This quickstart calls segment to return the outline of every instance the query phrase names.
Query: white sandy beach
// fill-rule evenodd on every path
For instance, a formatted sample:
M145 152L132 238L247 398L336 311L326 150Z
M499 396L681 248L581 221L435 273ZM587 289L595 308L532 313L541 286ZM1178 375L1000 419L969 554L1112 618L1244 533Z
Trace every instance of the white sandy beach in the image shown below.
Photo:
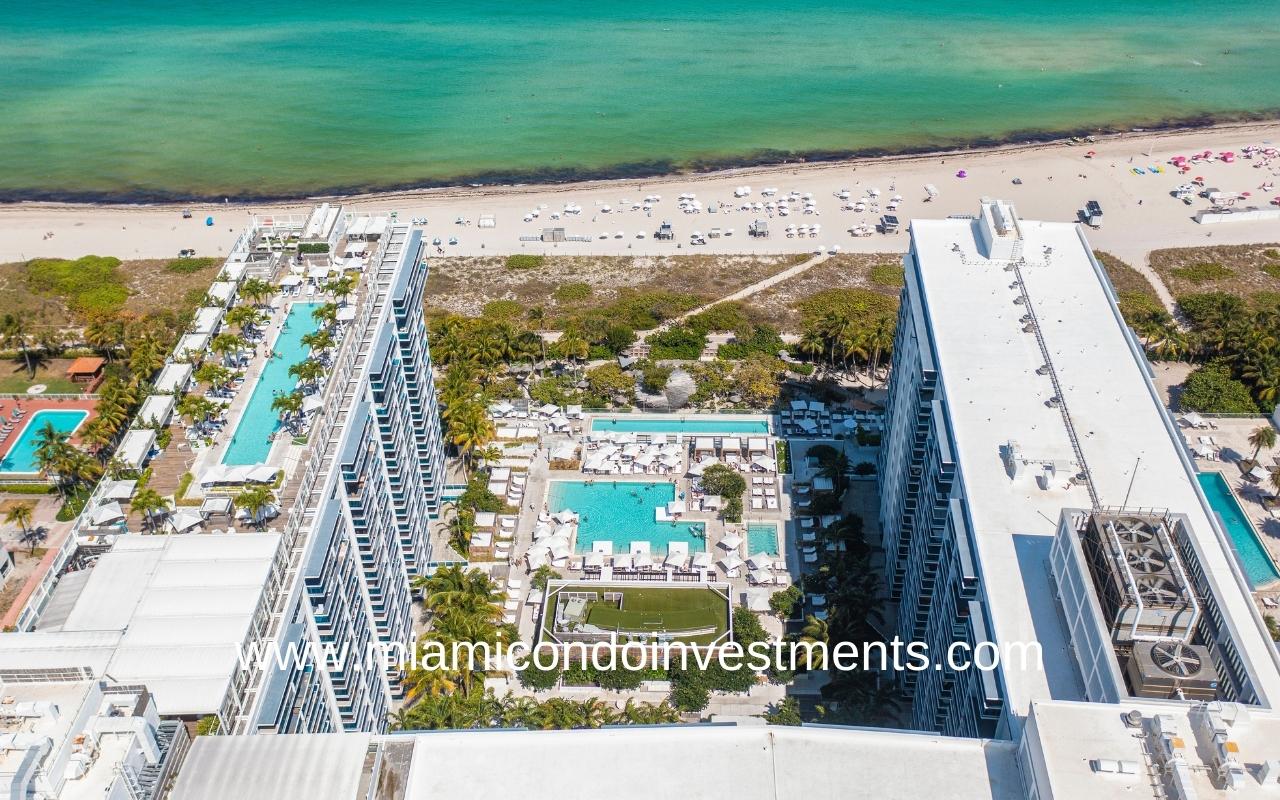
M1150 250L1166 247L1280 240L1280 222L1235 222L1206 226L1193 222L1194 211L1208 206L1204 199L1189 207L1169 195L1172 188L1196 175L1224 191L1252 191L1251 204L1268 205L1258 187L1280 175L1280 160L1260 169L1256 160L1206 163L1184 177L1166 163L1172 155L1240 149L1244 145L1280 142L1280 122L1103 138L1094 144L1027 145L975 152L738 170L637 181L608 181L561 185L439 189L341 199L350 211L397 212L402 221L426 216L428 236L442 238L446 254L470 255L515 253L616 254L751 252L803 252L835 244L847 251L878 252L906 250L905 227L914 216L934 217L975 212L980 196L1002 197L1015 203L1023 217L1053 220L1071 220L1088 199L1101 202L1105 224L1088 235L1094 245L1141 266ZM0 263L45 256L74 257L90 253L130 258L173 257L182 248L195 248L199 255L225 254L252 214L303 213L314 200L284 204L190 206L194 217L183 220L180 206L57 205L28 203L0 206ZM874 225L880 213L844 211L834 193L847 188L855 200L871 187L879 188L881 203L896 193L904 198L897 212L904 233L854 238L847 229L862 223ZM747 226L765 213L735 210L742 201L763 201L762 188L812 193L818 211L769 218L769 239L748 238ZM549 226L564 226L569 235L593 236L592 242L551 245L518 241ZM676 206L677 195L692 191L703 204L728 203L732 212L684 214ZM690 232L734 228L734 235L691 247ZM817 223L823 228L817 237L786 238L783 227ZM617 209L648 195L662 195L650 212ZM656 242L651 236L664 219L674 223L675 242ZM549 215L572 201L583 213L553 221ZM1163 164L1162 174L1134 175L1131 167ZM474 224L481 214L493 214L497 226L482 230ZM733 188L747 184L752 196L735 200ZM940 194L925 204L925 184L934 184ZM526 223L522 218L534 208L542 208L539 218ZM472 221L470 225L454 224L458 216Z

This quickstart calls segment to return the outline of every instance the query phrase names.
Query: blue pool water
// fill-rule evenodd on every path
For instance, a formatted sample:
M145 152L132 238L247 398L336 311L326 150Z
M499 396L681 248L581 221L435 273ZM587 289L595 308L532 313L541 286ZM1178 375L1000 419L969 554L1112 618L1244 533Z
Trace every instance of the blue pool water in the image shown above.
M1255 532L1247 517L1232 494L1228 482L1217 472L1200 473L1197 477L1211 506L1221 518L1243 564L1246 576L1255 590L1280 581L1280 570Z
M35 457L36 440L39 430L50 422L58 432L72 435L89 415L87 410L40 410L31 415L17 435L13 445L0 463L0 473L37 473L39 469Z
M575 548L578 553L590 552L594 541L612 541L614 553L627 553L632 541L649 541L654 557L665 557L670 542L686 542L690 553L706 550L704 523L655 522L655 509L675 499L675 485L667 482L595 482L553 481L549 493L550 510L554 513L567 508L579 513L579 526Z
M763 551L770 555L779 555L779 548L776 523L748 523L747 530L748 554L755 554Z
M244 408L222 460L223 464L234 466L260 464L266 461L272 443L269 437L280 428L279 415L271 408L275 395L292 391L297 381L288 374L290 367L306 358L310 351L300 340L320 327L312 317L312 311L323 304L317 303L294 303L285 319L284 326L272 346L275 354L261 374L247 404Z
M592 422L592 431L606 431L650 433L727 434L748 433L746 434L768 434L768 422L764 420L723 420L712 417L694 419L674 417L668 418L653 418L595 418Z

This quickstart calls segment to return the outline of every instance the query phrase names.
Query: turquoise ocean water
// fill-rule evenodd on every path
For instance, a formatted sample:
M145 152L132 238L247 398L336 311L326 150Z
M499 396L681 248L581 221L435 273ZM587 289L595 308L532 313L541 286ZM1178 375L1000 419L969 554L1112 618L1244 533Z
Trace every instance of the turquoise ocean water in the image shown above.
M868 0L864 2L695 0L424 3L278 2L107 3L54 0L0 5L0 197L283 197L328 189L369 189L465 181L646 174L682 167L776 159L779 151L822 153L909 149L1061 131L1280 110L1280 19L1274 0L1066 3L1055 0Z

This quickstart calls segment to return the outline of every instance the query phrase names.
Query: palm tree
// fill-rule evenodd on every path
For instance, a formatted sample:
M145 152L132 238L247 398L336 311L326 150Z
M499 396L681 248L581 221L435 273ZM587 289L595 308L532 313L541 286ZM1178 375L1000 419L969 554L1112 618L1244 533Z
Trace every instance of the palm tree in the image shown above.
M326 283L321 289L331 294L341 302L353 292L356 285L356 281L354 277L345 275Z
M325 368L318 361L307 359L291 366L288 371L289 376L295 378L303 383L314 387L325 373Z
M470 403L455 411L449 417L449 433L452 441L463 453L467 468L470 470L472 458L475 450L483 447L493 440L496 432L492 421L488 416L483 406L477 403Z
M1255 450L1251 460L1256 463L1261 450L1265 448L1269 449L1275 447L1277 439L1277 433L1275 428L1270 425L1264 425L1256 428L1251 432L1248 438L1249 444L1254 446Z
M825 649L829 642L829 631L827 621L819 619L813 615L809 615L800 633L799 642L813 646L818 649L805 652L806 669L815 670L825 669Z
M467 569L460 565L453 564L440 567L430 575L414 578L413 587L421 592L425 607L433 613L439 613L449 608L461 606L466 602L465 598L479 596L487 602L499 602L501 598L490 578L478 569Z
M213 361L204 362L195 372L194 376L197 381L208 385L213 388L222 388L229 383L233 375L232 371L226 367Z
M47 422L37 431L34 443L34 458L39 472L49 478L55 477L60 464L64 459L65 450L71 446L67 444L68 435L57 430L51 422ZM61 479L58 479L59 493L65 502L66 499Z
M169 504L167 500L154 490L149 488L143 488L136 492L130 502L130 512L137 512L142 514L144 518L144 529L155 530L157 526L156 515L160 513L167 513L169 509Z
M315 308L312 312L312 319L326 327L330 327L335 323L337 314L338 308L336 303L327 303Z
M111 316L97 316L86 325L83 336L85 343L101 354L109 361L113 360L114 353L120 346L124 337L124 326L121 319Z
M33 509L32 505L25 503L16 503L6 513L4 520L6 523L18 526L22 535L25 535L31 526L33 517Z
M256 305L261 305L261 301L275 293L276 289L271 284L264 280L254 277L244 280L239 289L239 293L243 296L247 298Z
M297 430L296 424L304 404L304 396L299 390L285 394L277 395L272 402L272 410L280 414L286 426L291 430Z
M319 353L332 348L334 345L334 340L332 334L325 330L317 330L301 337L300 342L307 347L314 353Z
M221 333L212 340L209 345L210 351L221 356L225 365L229 366L229 355L237 352L243 347L244 343L243 339L237 335L229 333Z
M15 346L20 350L30 377L34 379L35 371L29 348L30 336L25 313L7 313L0 320L0 335L9 347Z
M271 488L264 484L256 484L246 488L236 495L233 501L234 505L249 512L251 520L256 527L261 528L265 520L264 510L274 499L274 494Z

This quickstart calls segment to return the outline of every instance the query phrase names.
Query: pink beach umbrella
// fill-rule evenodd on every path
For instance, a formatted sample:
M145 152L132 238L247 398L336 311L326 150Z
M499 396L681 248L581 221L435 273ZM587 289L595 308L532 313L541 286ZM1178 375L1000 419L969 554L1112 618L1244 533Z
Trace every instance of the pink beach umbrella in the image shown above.
M956 172L956 177L962 179L967 177L967 171L962 169Z

